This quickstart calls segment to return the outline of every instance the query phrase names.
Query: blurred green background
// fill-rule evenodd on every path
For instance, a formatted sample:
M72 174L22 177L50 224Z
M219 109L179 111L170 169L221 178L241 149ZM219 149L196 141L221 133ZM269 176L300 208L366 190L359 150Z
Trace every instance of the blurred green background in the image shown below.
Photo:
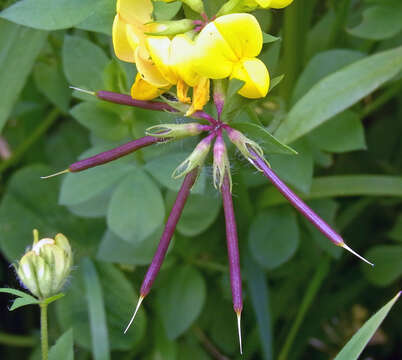
M133 310L142 280L181 182L171 179L171 173L197 143L193 139L147 148L108 165L43 181L39 177L64 169L73 162L143 135L145 128L158 123L181 121L174 116L100 102L96 98L70 90L69 84L91 90L107 90L128 93L135 75L135 66L116 60L110 37L116 2L109 0L23 0L17 3L2 0L0 18L0 285L21 288L11 266L32 242L32 228L37 228L43 238L62 232L72 241L76 264L66 289L66 297L49 307L50 344L68 329L74 329L75 359L123 359L168 360L239 359L235 319L231 303L223 214L219 195L212 186L212 170L210 161L198 181L177 228L172 247L155 284L131 330L124 336L122 332ZM232 121L262 123L266 129L297 150L298 156L267 155L273 169L325 219L342 233L347 243L377 265L373 269L333 245L299 215L260 174L231 149L235 208L239 229L245 305L242 317L246 359L328 359L334 357L365 320L401 289L402 257L402 2L398 0L297 0L285 10L259 10L255 13L264 31L280 39L266 44L260 57L267 65L273 78L286 74L283 80L262 100L250 104ZM33 306L9 313L10 297L0 295L0 359L39 359L39 312ZM401 307L399 303L370 342L361 359L402 359ZM186 12L179 3L155 3L155 18L173 18ZM96 268L93 288L87 286L85 269L92 265ZM223 0L206 0L209 16L215 14ZM100 302L106 321L88 308L92 300Z

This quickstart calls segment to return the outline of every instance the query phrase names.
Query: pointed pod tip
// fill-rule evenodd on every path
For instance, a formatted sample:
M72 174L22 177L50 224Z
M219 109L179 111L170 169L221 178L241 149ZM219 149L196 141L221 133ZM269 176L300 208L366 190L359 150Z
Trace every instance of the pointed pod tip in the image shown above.
M363 261L370 265L374 267L374 264L370 262L356 252L347 245L344 243L340 245L340 246L354 255Z
M58 176L59 175L60 175L70 172L70 170L69 169L65 169L65 170L59 172L46 176L42 176L39 178L43 179L47 179Z
M133 315L130 320L128 325L127 326L124 331L124 333L125 335L131 326L134 320L141 305L145 297L142 294L139 298L138 302Z
M85 93L89 95L96 96L96 92L87 90L86 89L82 89L74 86L69 86L70 89L75 90L80 92Z
M241 311L236 311L237 321L238 332L239 342L239 346L240 354L243 355L242 339L241 326Z

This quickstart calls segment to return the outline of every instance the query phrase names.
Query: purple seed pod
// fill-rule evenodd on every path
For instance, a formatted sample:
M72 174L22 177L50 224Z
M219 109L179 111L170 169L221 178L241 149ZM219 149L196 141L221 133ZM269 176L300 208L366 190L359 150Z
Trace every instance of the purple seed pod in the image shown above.
M41 177L42 179L46 179L66 173L71 172L78 172L97 166L102 165L129 154L137 150L155 143L160 142L166 141L165 139L161 139L151 136L147 136L134 140L115 148L98 154L88 158L81 160L70 165L68 169L59 172L51 175Z
M228 254L232 295L233 307L237 316L240 351L242 354L241 325L241 313L243 308L242 295L242 286L240 268L240 260L238 244L238 237L235 217L232 198L230 181L227 173L224 177L223 183L221 188L224 211L225 217L227 246Z
M172 209L170 213L157 249L155 254L145 276L141 286L139 299L134 313L124 333L126 333L133 321L143 300L149 292L153 284L160 269L166 254L177 224L179 220L191 189L197 179L199 168L195 168L186 175L179 191Z
M166 103L162 102L147 101L137 100L134 99L129 95L106 91L101 90L95 93L98 98L107 101L119 104L126 105L150 110L161 111L176 112L178 111Z
M342 237L333 229L292 191L276 174L267 164L263 158L252 149L248 149L254 158L248 158L249 161L262 172L291 204L327 238L336 245L341 247L347 250L365 262L373 266L375 266L358 254L348 246L345 243Z

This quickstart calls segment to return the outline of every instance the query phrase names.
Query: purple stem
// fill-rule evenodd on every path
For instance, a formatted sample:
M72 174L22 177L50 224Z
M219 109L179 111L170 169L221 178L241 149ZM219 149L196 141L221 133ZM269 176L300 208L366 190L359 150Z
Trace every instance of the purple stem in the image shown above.
M229 178L227 174L225 175L221 189L224 209L226 228L226 234L228 254L229 262L233 307L236 313L240 314L243 308L242 297L242 286L240 270L240 259L238 245L238 237L233 204Z
M123 94L107 91L101 91L96 92L96 96L100 99L111 102L119 104L137 107L150 110L161 111L177 112L177 110L167 104L163 102L158 102L137 100L133 99L130 95Z
M100 99L110 102L125 105L146 109L158 111L178 112L179 111L168 104L163 102L147 101L137 100L133 99L130 95L123 94L107 91L101 91L96 92L96 96ZM208 121L215 126L216 120L210 115L203 111L197 111L191 116L194 118L203 119Z
M275 173L266 163L262 158L251 149L249 149L250 153L254 158L247 159L263 172L263 173L282 194L293 206L325 236L336 245L342 247L344 244L342 237L335 231L294 193Z
M124 156L137 150L155 143L160 142L166 141L166 140L157 138L153 136L147 136L131 141L118 147L101 153L85 159L76 162L69 166L68 170L71 172L78 172L93 167L104 164Z
M179 191L172 209L170 213L161 238L158 247L146 274L141 286L140 295L144 298L149 292L161 267L177 224L179 220L188 197L191 189L197 179L198 171L197 167L186 175Z

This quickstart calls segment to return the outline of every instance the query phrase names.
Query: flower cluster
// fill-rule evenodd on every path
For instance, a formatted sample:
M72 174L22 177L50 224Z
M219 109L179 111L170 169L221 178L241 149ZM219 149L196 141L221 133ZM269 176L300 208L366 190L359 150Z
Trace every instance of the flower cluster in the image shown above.
M247 98L263 98L268 94L270 79L268 71L264 63L257 58L262 49L263 35L259 23L253 15L246 13L233 13L237 7L227 6L221 9L220 16L210 21L204 13L202 1L182 1L200 14L200 20L185 19L161 22L155 22L152 17L153 7L151 0L117 0L117 12L113 26L113 42L116 55L119 59L136 64L138 73L131 90L131 97L138 100L151 100L168 91L175 85L178 100L184 104L189 104L186 115L190 115L199 110L210 100L210 80L233 78L241 80L245 83L238 93ZM264 7L284 5L283 1L247 1L235 1L240 9L252 9L258 6ZM192 87L192 100L188 94Z
M243 306L238 239L232 195L232 185L229 158L225 140L229 140L252 166L261 172L283 195L296 209L333 243L351 252L367 262L345 244L341 236L337 233L296 195L275 173L265 158L263 150L256 141L250 139L230 125L228 119L222 117L222 111L228 99L227 83L231 78L240 80L239 95L252 99L265 97L269 89L269 73L264 63L257 58L262 48L263 35L256 17L246 12L258 8L281 8L290 4L292 0L228 0L211 20L203 12L202 0L181 0L184 4L200 15L198 20L183 19L156 23L152 17L153 7L151 0L117 0L117 13L113 27L113 42L116 55L122 60L135 63L139 71L131 90L131 96L107 91L99 91L90 93L102 100L157 111L166 111L189 116L202 121L182 124L159 124L148 128L144 137L131 141L116 148L77 162L62 172L77 172L112 161L147 146L192 136L202 136L201 140L190 155L173 171L173 178L185 177L169 216L157 249L143 281L137 306L126 331L130 326L144 298L148 295L162 264L189 194L203 166L209 152L213 149L213 177L215 187L221 192L226 224L226 233L233 303L238 323L240 346L241 344L240 319ZM217 118L203 111L203 107L209 100L210 87L213 88L213 99L217 112ZM176 91L175 102L160 96L175 86ZM192 87L192 99L188 94Z

